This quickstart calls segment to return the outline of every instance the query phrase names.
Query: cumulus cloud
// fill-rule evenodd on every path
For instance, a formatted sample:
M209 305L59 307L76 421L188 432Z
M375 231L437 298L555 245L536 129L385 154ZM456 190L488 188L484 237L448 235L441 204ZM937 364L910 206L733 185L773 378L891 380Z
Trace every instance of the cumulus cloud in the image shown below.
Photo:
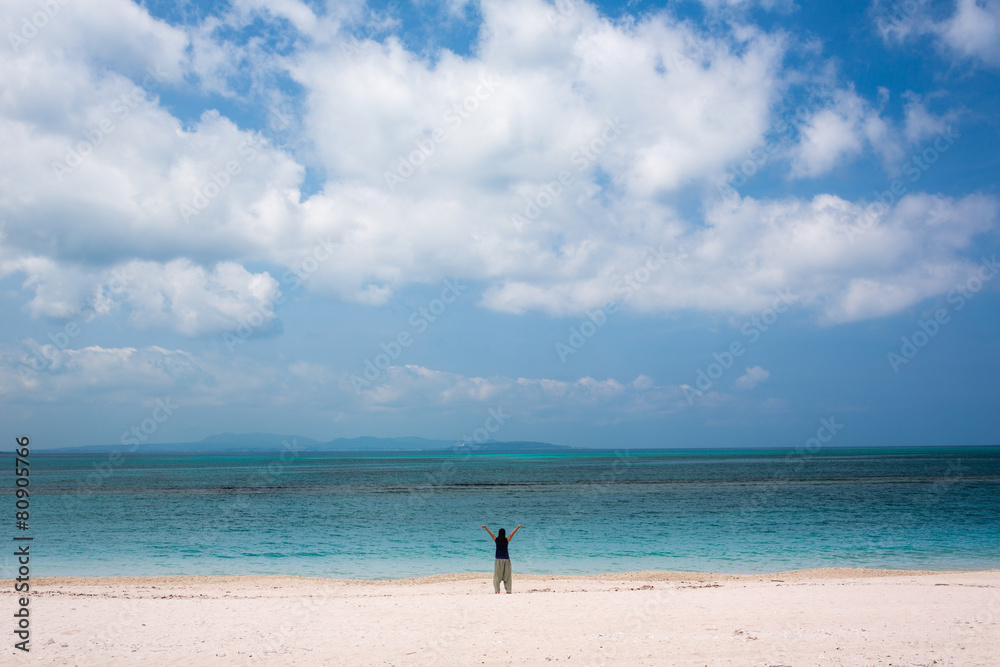
M259 363L246 358L197 354L186 351L155 346L137 347L105 347L96 345L79 348L73 347L74 339L55 336L51 341L24 340L18 346L0 345L0 394L8 401L23 404L73 402L81 400L114 403L131 403L156 397L172 396L187 406L251 406L296 404L315 406L323 391L337 392L337 379L326 369L309 368L305 364Z
M746 372L741 376L735 380L735 388L742 390L751 390L769 378L770 372L759 366L747 367Z
M633 380L632 385L635 389L642 390L649 389L653 387L655 383L654 383L653 379L645 375L639 375Z
M188 352L154 347L139 349L130 347L112 348L93 346L76 349L46 342L40 343L28 338L20 350L8 348L0 351L0 366L4 381L0 385L9 398L20 394L27 396L35 395L46 401L56 401L75 396L94 396L106 392L123 398L138 393L170 392L189 385L203 373L194 359Z
M0 275L18 272L26 274L24 286L34 291L34 296L26 306L31 315L62 319L81 317L88 321L122 309L130 322L139 329L154 328L169 329L188 336L231 331L249 320L258 330L265 330L275 319L274 305L282 300L278 282L266 272L254 274L235 262L219 262L210 271L183 258L165 263L142 261L128 262L103 271L95 271L76 265L59 266L46 258L32 258L0 263Z
M151 67L163 73L168 80L177 81L183 74L182 60L189 41L183 30L151 17L143 7L129 0L75 0L68 2L38 3L31 0L7 0L0 24L0 30L16 57L7 63L26 75L25 66L43 64L45 59L41 54L59 52L68 53L88 64L109 68L141 79ZM38 72L45 79L49 73L44 71Z
M869 203L820 194L810 199L704 199L705 219L687 219L670 202L686 188L703 189L763 140L787 84L782 64L791 47L785 37L736 22L708 38L665 11L628 22L613 22L586 3L550 22L551 5L540 0L483 1L480 37L471 54L414 52L382 29L357 32L365 11L355 4L321 15L302 2L239 2L227 13L181 29L151 18L135 3L115 0L96 10L87 1L68 3L51 24L0 64L0 142L21 159L0 169L1 272L24 276L31 315L69 318L80 301L93 300L138 327L168 327L189 336L216 332L255 311L272 321L277 273L317 260L306 289L338 298L380 306L402 287L452 276L484 284L480 305L497 311L578 314L610 301L651 314L687 309L743 313L769 304L776 289L795 289L801 304L829 323L889 314L943 290L970 268L963 255L976 234L994 226L997 208L991 198L915 195L872 217ZM808 120L791 160L794 175L813 178L849 161L868 147L884 157L935 130L941 121L911 98L903 128L885 123L876 107L845 89ZM182 121L159 97L195 78L198 91L282 102L271 76L291 78L302 89L293 114L277 103L266 128L250 130L215 109ZM275 44L233 37L257 19L279 19L281 37ZM109 294L109 271L131 264L140 269L127 290ZM268 62L253 82L239 79L245 64Z
M241 265L230 262L220 262L210 272L185 260L176 260L165 264L134 262L125 265L120 271L131 279L121 289L122 299L129 307L131 322L139 328L161 327L173 329L184 335L196 335L236 329L239 324L251 321L259 328L274 320L274 305L281 295L277 281L266 273L252 274Z
M958 116L953 110L940 115L930 111L919 97L910 91L904 92L904 117L902 123L896 123L883 116L882 108L889 99L890 91L882 88L879 103L873 104L863 99L852 89L837 89L809 115L798 129L798 140L790 152L790 175L796 178L813 178L824 175L836 168L845 166L869 150L881 159L889 176L898 176L907 151L919 146L922 142L946 132Z
M885 41L892 43L900 43L911 38L930 35L942 52L958 61L970 61L992 67L1000 67L1000 0L956 0L953 12L943 19L937 19L915 3L899 3L895 6L886 6L876 13L876 27Z
M942 42L948 46L953 52L961 57L980 60L989 66L1000 66L1000 0L986 0L982 2L975 0L957 0L955 12L950 18L934 27L934 31Z
M792 166L792 174L799 176L816 176L827 172L835 165L850 157L858 155L863 147L863 137L860 131L860 125L864 122L866 114L863 108L863 102L854 94L843 94L833 107L817 111L801 129L801 139Z
M891 314L932 295L945 293L976 271L976 263L961 257L978 234L994 226L999 208L991 197L972 195L959 199L917 194L907 196L889 209L879 204L855 203L830 195L775 201L736 197L719 203L706 212L706 227L675 237L675 252L657 266L655 253L650 250L603 264L594 278L577 281L573 275L543 287L513 281L486 291L483 298L489 307L509 311L522 304L562 315L568 302L580 311L600 307L610 300L644 312L666 312L690 309L720 312L751 313L770 306L779 290L790 290L799 306L816 311L825 322L841 322Z

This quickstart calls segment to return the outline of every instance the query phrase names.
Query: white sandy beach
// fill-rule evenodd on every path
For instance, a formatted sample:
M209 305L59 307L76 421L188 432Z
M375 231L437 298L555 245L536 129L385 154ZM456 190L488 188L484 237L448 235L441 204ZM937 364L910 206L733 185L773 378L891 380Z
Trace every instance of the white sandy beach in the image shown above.
M654 572L575 577L514 575L514 595L493 595L491 574L462 574L390 581L359 581L267 576L234 577L42 578L32 581L30 655L16 650L9 632L4 664L61 665L436 665L600 665L828 665L1000 665L1000 571L938 573L829 569L747 576ZM2 583L4 609L15 609L13 581Z

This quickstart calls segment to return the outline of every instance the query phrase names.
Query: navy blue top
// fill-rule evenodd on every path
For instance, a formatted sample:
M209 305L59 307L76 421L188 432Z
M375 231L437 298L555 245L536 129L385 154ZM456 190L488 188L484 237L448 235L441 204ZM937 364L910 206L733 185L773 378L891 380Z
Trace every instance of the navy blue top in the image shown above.
M496 545L496 559L509 559L508 548L508 541L506 537L502 538L497 537L495 541Z

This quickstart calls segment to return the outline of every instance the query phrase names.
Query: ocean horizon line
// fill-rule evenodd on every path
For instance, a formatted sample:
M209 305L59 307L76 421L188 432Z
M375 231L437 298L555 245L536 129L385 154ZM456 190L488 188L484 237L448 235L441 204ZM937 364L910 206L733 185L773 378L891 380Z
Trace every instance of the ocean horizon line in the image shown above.
M560 445L540 446L536 448L502 448L504 441L491 441L493 449L457 446L429 449L338 449L262 447L207 450L203 449L154 449L160 447L173 447L197 443L155 443L148 445L149 449L130 450L128 445L88 445L69 447L40 448L33 450L33 455L60 456L89 456L115 452L138 456L186 455L227 456L282 453L291 451L297 454L390 455L472 455L480 456L522 454L611 454L622 453L635 454L648 453L671 454L782 454L795 453L812 456L827 452L863 452L868 453L902 451L957 451L961 450L984 451L1000 450L1000 445L968 445L964 444L932 445L825 445L819 448L812 448L801 445L760 447L750 446L718 447L581 447ZM0 455L14 456L14 451L0 451Z

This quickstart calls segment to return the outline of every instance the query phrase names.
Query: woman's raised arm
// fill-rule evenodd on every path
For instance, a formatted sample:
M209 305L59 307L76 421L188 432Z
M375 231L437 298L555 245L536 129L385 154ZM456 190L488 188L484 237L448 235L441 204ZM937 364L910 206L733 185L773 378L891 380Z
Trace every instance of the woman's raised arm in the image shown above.
M481 527L486 530L494 541L496 540L496 538L493 533L489 530L487 526L483 525Z
M510 534L507 539L509 543L510 542L514 536L515 534L523 525L518 525Z

